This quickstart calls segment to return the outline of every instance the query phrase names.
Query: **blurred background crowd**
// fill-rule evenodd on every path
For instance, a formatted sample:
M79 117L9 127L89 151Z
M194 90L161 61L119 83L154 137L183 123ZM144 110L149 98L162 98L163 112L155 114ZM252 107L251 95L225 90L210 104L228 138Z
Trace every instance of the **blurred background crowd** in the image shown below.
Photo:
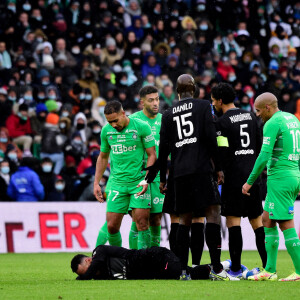
M31 1L0 0L0 201L78 201L93 200L92 187L96 160L99 154L101 129L105 124L104 107L110 100L119 100L128 115L141 109L138 92L143 85L156 85L160 90L160 112L170 107L177 98L175 83L178 76L183 73L189 73L194 77L199 87L198 99L209 99L212 86L221 81L230 82L236 91L236 105L252 112L255 96L264 91L271 91L278 97L280 109L294 114L300 119L300 1L294 0L148 0L79 0L52 1L42 0ZM109 167L100 182L101 187L105 187L109 174Z

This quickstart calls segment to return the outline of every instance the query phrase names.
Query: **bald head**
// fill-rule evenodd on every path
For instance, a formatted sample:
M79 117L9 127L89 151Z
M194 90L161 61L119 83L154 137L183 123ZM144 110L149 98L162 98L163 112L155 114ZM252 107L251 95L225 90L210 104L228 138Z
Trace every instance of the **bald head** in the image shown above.
M278 101L275 95L271 93L267 92L260 95L255 99L255 103L254 103L256 111L256 115L260 117L263 121L263 122L267 122L278 110L279 112L278 105Z
M265 107L263 106L268 105L274 108L277 108L278 106L278 101L275 95L271 93L267 92L258 96L255 100L255 106L261 107Z
M187 74L183 74L179 76L177 80L177 93L179 94L180 98L189 97L193 97L194 94L196 89L196 85L194 79L191 75Z

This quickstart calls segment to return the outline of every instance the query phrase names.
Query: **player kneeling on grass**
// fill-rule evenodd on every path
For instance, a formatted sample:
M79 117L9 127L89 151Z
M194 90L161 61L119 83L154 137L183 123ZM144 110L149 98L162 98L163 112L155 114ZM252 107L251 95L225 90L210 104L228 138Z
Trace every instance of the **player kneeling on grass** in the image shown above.
M101 245L93 250L92 258L81 254L75 255L71 262L71 267L72 271L78 274L77 280L85 280L96 279L101 280L124 279L179 279L181 272L181 264L179 259L174 253L167 249L162 247L154 247L146 249L136 250L129 250L121 247ZM192 279L197 280L210 278L211 269L210 265L201 265L193 268L188 267Z

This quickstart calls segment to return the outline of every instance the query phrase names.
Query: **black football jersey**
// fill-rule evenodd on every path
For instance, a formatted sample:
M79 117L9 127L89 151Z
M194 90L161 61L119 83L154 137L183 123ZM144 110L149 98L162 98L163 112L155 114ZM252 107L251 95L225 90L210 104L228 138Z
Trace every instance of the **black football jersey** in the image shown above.
M261 131L257 119L253 113L239 108L234 108L229 110L216 121L216 127L221 158L222 158L222 164L225 177L225 184L234 186L241 185L246 182L247 179L252 170L261 147Z
M210 102L206 100L198 100L190 98L184 98L163 113L160 135L160 145L159 156L163 164L171 152L171 162L174 172L174 178L191 174L200 174L212 172L212 165L211 160L213 160L216 169L220 169L220 165L218 161L217 152L218 151L217 144L215 127L212 116Z

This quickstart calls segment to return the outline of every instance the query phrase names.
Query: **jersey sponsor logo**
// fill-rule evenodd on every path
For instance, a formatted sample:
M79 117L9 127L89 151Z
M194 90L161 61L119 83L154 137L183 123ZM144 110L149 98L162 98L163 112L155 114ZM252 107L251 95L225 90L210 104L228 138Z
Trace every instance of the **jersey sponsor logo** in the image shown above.
M275 207L274 203L270 202L269 205L269 209L274 209L274 205Z
M290 206L288 212L289 213L287 214L294 215L294 206Z
M144 138L145 143L146 142L149 142L153 140L154 140L154 138L152 134L147 136Z
M153 200L153 204L157 205L157 204L161 203L159 204L163 204L164 200L164 198L155 197Z
M297 122L289 122L291 123L286 123L286 124L289 130L290 129L299 128L299 126Z
M300 155L298 154L291 154L288 156L288 160L293 161L299 161L300 157Z
M127 133L129 133L134 132L132 133L137 133L137 130L132 129L128 129L124 132Z
M136 151L136 147L137 147L136 145L132 146L125 147L127 146L120 144L116 144L118 145L112 145L111 147L114 154L123 154L121 153Z
M179 106L173 108L173 114L183 111L192 109L193 105L193 103L184 103L183 105L179 105Z
M254 154L254 150L252 149L243 150L245 149L241 150L235 151L235 155L246 155L250 154L252 155Z
M160 140L155 140L155 145L158 146L160 145Z
M292 119L294 117L292 116L284 116L285 119L288 120Z
M153 124L158 125L160 126L161 124L161 122L157 121Z
M137 138L137 134L135 133L133 133L132 137L135 141Z
M250 113L244 113L242 114L236 115L229 117L229 118L231 122L231 123L235 123L247 120L252 120L252 118Z
M176 143L175 145L178 149L179 148L186 144L190 144L195 143L197 142L197 138L195 137L193 138L188 138Z
M270 145L270 137L264 137L263 140L263 144Z
M222 134L221 131L218 131L215 133L219 136Z

